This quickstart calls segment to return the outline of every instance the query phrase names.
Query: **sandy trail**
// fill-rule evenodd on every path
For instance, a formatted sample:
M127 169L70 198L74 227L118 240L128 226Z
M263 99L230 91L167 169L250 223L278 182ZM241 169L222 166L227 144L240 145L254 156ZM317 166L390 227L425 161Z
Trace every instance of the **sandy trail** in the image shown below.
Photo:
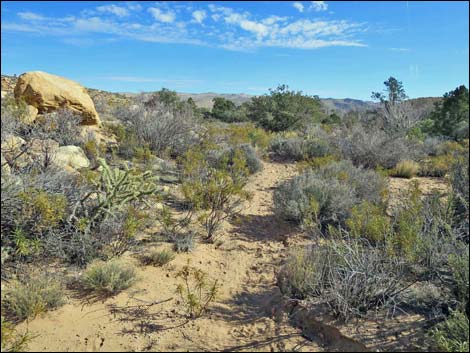
M253 193L253 198L235 221L225 227L224 243L218 248L210 244L198 244L196 250L189 254L180 254L168 265L162 268L148 267L139 267L139 282L128 290L112 298L97 302L88 302L71 297L65 306L21 325L23 330L27 325L31 333L39 335L29 345L30 351L140 351L144 350L163 351L316 351L323 350L316 343L306 340L300 331L276 317L273 310L280 299L280 294L275 282L275 272L291 246L309 242L295 228L276 219L272 209L272 195L277 185L296 174L295 165L263 162L263 170L253 176L247 188ZM220 295L206 316L188 322L174 292L178 282L174 275L190 259L191 265L203 269L223 284ZM143 301L148 302L162 301L170 298L174 299L157 305L146 306ZM162 244L160 248L170 245Z

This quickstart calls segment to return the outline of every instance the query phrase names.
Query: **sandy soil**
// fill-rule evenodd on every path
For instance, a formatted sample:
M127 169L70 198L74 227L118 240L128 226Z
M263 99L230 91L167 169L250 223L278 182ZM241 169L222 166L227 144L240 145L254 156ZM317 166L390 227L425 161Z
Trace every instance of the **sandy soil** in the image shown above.
M293 227L277 220L272 211L272 195L277 184L295 175L295 165L264 162L264 170L253 176L248 188L253 194L253 198L242 212L239 218L224 228L224 243L218 248L210 244L199 244L193 253L179 255L169 264L162 268L139 266L139 282L128 290L112 298L102 301L92 301L74 298L72 293L65 306L21 325L20 329L28 326L31 333L38 335L28 347L31 351L140 351L144 350L161 351L292 351L322 351L319 345L302 337L301 332L276 316L273 309L282 300L279 291L275 284L275 272L291 246L309 242ZM174 276L189 259L192 266L203 269L223 284L219 298L211 307L208 314L199 319L187 321L174 292L179 281ZM163 303L154 305L146 304L171 299ZM162 243L160 247L169 246Z

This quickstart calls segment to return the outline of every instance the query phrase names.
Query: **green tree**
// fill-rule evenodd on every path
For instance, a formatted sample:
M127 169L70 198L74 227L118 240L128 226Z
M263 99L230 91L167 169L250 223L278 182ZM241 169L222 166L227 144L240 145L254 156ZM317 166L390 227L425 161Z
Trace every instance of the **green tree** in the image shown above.
M320 101L318 97L305 95L300 91L291 91L287 85L280 85L275 89L270 89L270 94L252 98L247 105L247 110L248 118L256 123L260 126L271 131L282 131L302 128L315 121L320 121L322 114Z
M443 96L443 101L435 103L435 109L430 118L433 123L431 129L432 134L443 135L457 139L462 138L468 138L469 110L469 91L463 84L454 90L446 93Z
M222 97L214 97L213 100L213 106L211 116L216 119L227 122L238 122L246 120L244 113L242 108L238 108L233 102Z
M408 98L405 92L402 82L393 77L391 77L383 83L386 87L384 90L385 94L380 92L372 92L372 99L378 100L382 103L389 105L395 105L402 102Z

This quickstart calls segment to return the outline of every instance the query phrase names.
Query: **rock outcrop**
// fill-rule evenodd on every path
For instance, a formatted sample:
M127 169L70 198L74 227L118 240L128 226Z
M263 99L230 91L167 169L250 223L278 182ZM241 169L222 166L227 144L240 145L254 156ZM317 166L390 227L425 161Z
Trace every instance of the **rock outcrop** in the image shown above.
M90 166L90 162L81 148L77 146L69 145L71 146L62 146L57 149L53 161L53 163L66 169L73 168L71 169L75 170L82 168L86 168Z
M14 90L14 95L17 100L22 99L29 105L37 109L39 114L51 112L61 108L66 108L71 110L82 116L81 125L100 125L100 120L93 102L85 88L79 84L71 80L62 77L39 71L23 73L18 79L17 83ZM35 111L31 108L30 111ZM33 120L33 117L28 118Z

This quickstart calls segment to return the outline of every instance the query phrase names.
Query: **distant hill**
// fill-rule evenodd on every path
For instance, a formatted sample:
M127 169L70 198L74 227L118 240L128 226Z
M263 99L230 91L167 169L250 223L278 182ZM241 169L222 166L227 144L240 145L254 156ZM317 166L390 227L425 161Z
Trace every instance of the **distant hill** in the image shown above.
M348 98L341 99L331 98L320 98L326 113L331 113L335 112L341 115L350 111L362 111L372 110L378 107L378 103L374 102ZM186 100L191 97L199 108L212 108L213 102L213 98L220 97L230 100L238 106L248 101L255 96L241 93L237 94L221 94L209 92L207 93L177 93L182 100ZM93 98L97 96L106 96L114 101L118 102L126 98L130 98L137 95L134 93L114 93L88 88L90 94ZM434 107L434 103L442 99L439 97L424 97L410 100L415 107L421 109L426 112L430 112ZM2 97L7 94L11 94L16 83L17 77L5 75L1 75L1 83Z

